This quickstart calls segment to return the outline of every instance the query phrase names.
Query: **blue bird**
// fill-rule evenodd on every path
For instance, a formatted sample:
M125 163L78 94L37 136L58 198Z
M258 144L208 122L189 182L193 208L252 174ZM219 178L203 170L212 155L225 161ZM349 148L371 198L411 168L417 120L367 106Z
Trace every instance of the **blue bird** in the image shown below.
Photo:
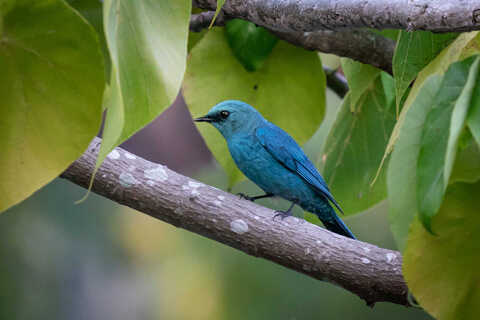
M327 229L347 237L356 239L352 233L338 216L330 203L334 205L342 212L341 208L331 194L326 183L315 167L292 137L280 128L267 120L256 110L251 106L241 101L229 100L216 105L204 116L194 120L198 122L208 122L218 129L226 140L231 154L237 166L245 175L262 189L267 194L254 197L242 196L251 201L263 198L278 196L292 202L287 212L279 211L277 215L290 216L294 206L298 205L304 209L317 215Z

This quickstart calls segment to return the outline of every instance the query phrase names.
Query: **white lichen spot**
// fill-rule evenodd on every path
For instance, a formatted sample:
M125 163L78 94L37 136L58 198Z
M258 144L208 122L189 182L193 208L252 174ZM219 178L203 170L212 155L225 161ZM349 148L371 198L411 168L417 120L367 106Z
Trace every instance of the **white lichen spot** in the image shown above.
M104 174L103 173L102 178L104 178L108 175Z
M164 168L164 167L159 165L159 166L156 167L151 169L148 169L144 171L144 176L148 179L149 179L160 182L167 180L168 176Z
M199 195L200 194L196 188L195 188L191 190L191 195L195 197Z
M367 253L371 252L370 251L370 248L366 247L363 247L363 250Z
M183 209L180 207L178 207L174 209L174 213L181 215L184 213Z
M390 263L395 259L395 254L391 253L387 253L386 256L387 262Z
M210 220L214 223L217 223L217 220L215 219Z
M108 154L108 158L112 159L113 160L119 159L120 157L120 153L116 150L115 149Z
M133 177L133 175L127 172L122 172L119 177L120 183L122 186L126 187L130 187L130 186L135 184L139 182Z
M247 223L244 221L240 219L236 219L230 223L230 227L232 231L238 234L243 234L247 232L249 228Z
M135 166L131 165L132 166L129 166L128 170L131 172L135 170Z
M204 185L203 184L198 182L193 181L189 181L188 184L188 186L195 189L200 187Z
M320 240L316 240L316 244L319 245L321 245L321 241Z
M371 263L370 262L370 260L366 258L361 258L362 263L367 264Z
M225 200L225 197L221 195L217 196L217 198L221 201Z
M186 191L190 189L187 185L182 185L182 190Z
M260 220L260 217L258 216L254 216L255 221L256 220Z
M127 152L124 154L127 159L134 160L136 159L136 156L128 152Z
M306 247L304 251L305 255L309 255L311 252L311 250L308 246L307 249Z
M148 180L146 183L150 186L154 186L155 185L155 181L151 180Z
M214 202L214 205L219 206L221 206L222 202L218 200L214 200L213 204Z

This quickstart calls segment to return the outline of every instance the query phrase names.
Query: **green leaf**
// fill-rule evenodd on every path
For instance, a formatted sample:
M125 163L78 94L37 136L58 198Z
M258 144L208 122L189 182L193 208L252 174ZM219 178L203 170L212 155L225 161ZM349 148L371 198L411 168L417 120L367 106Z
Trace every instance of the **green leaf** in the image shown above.
M459 140L459 146L457 155L453 169L450 177L449 184L457 182L463 182L472 183L477 182L480 178L480 147L478 143L474 140L468 128L465 128Z
M477 31L473 32L461 34L431 62L419 73L406 99L397 122L396 123L384 153L381 164L378 170L380 172L384 162L393 150L398 138L400 130L404 123L406 114L419 93L421 89L428 77L434 74L442 74L447 70L451 63L470 56L474 54L480 53L480 37Z
M480 194L480 181L475 184L458 183L448 187L444 202L438 214L433 218L432 225L439 235L435 236L428 233L417 220L413 224L409 235L407 247L404 255L403 272L409 288L422 307L438 320L464 320L477 319L480 312L480 289L480 279L478 275L478 267L480 263L480 234L479 230L480 222L480 216L478 212L478 194Z
M420 144L420 151L417 164L417 201L420 219L426 228L431 232L431 219L439 209L447 186L457 149L459 136L465 125L465 121L479 69L479 57L472 57L462 61L452 64L445 74L440 88L435 98L432 102L433 106L426 117Z
M101 119L101 106L104 83L104 65L99 43L94 31L77 13L62 1L46 0L3 2L0 7L0 145L0 212L24 199L56 177L84 152L88 144L98 131Z
M247 71L256 71L261 67L268 57L277 43L278 39L263 27L258 27L253 23L239 19L234 19L227 22L226 27L226 35L229 45L232 50L234 55L245 68Z
M417 161L420 149L420 145L424 123L428 113L433 105L432 103L440 87L442 77L439 75L434 75L427 79L427 80L411 105L407 112L402 113L404 117L404 123L400 130L398 139L389 162L387 173L387 182L389 209L389 220L392 233L398 248L402 251L404 250L410 225L417 213L416 187L417 179Z
M102 144L97 161L97 169L110 151L154 119L173 102L179 91L186 66L187 42L191 5L191 1L186 0L138 1L114 0L106 0L104 4L104 20L106 36L112 62L111 87L109 97L105 102L108 106Z
M474 93L472 97L471 108L468 115L467 119L467 123L470 130L478 145L480 145L480 85L477 83Z
M224 35L224 29L214 27L193 49L189 57L188 66L183 88L183 92L188 105L194 117L206 114L211 107L224 100L235 99L244 101L252 105L263 114L266 118L284 129L291 134L298 143L302 144L308 140L317 129L323 118L325 106L325 77L320 59L316 53L307 51L280 41L262 67L257 72L247 72L232 54ZM241 180L243 176L237 168L231 158L225 141L215 128L207 124L199 124L198 127L213 154L226 171L229 178L230 186Z
M417 31L409 32L402 30L399 35L393 59L393 71L395 82L397 109L398 112L401 100L405 92L411 83L417 76L420 71L427 65L447 46L457 37L456 33L435 34L427 31Z
M360 98L355 112L350 112L350 94L346 97L332 129L327 139L322 159L325 163L324 176L334 195L341 205L346 214L353 214L364 210L386 198L386 191L385 174L382 173L376 184L370 188L371 182L379 165L381 158L395 121L395 111L393 102L388 106L381 77L377 75L377 78Z
M353 113L356 109L357 105L360 98L363 94L372 84L380 74L381 70L374 67L370 65L357 62L351 59L345 58L341 58L341 65L349 86L350 94L350 102L351 104L350 109Z

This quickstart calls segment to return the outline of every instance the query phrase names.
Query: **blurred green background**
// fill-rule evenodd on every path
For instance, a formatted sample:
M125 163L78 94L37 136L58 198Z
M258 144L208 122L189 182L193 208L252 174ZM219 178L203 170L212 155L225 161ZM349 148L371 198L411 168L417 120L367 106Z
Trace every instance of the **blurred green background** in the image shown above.
M379 303L372 309L356 296L331 284L315 280L267 261L252 257L213 241L172 226L93 194L79 206L73 203L85 194L85 190L58 178L26 201L0 215L0 257L1 261L0 284L0 319L268 319L432 319L420 309L402 307L388 303ZM166 164L169 168L220 187L225 186L225 178L220 170L212 169L213 160L193 125L183 100L180 96L173 106L165 112L155 121L124 144L125 148L147 159ZM369 211L345 220L360 240L395 249L386 218L387 204L383 203ZM321 129L305 149L314 151L323 141ZM247 181L233 190L256 194L259 190ZM263 204L272 207L285 208L285 203L278 200L264 200ZM339 102L330 93L327 108L334 108ZM335 114L329 111L329 116L332 120Z

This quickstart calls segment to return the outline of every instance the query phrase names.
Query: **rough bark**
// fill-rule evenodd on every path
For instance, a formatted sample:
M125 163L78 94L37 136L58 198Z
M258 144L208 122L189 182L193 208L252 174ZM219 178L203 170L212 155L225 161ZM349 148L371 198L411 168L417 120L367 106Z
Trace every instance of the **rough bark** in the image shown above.
M395 46L395 42L378 34L365 30L349 30L337 31L327 30L312 32L282 32L267 28L281 39L308 50L324 52L350 58L363 63L370 64L392 74L392 63ZM196 33L209 26L214 14L213 10L197 14L191 16L190 29ZM224 15L222 10L215 22L215 26L223 26L229 18Z
M435 32L456 32L476 30L480 30L480 2L476 0L389 0L294 0L227 0L222 9L227 16L242 18L271 29L284 32L301 31L309 32L313 31L351 28L402 29L410 31L415 30L427 30ZM192 0L196 7L213 10L216 8L216 0Z
M367 243L346 238L294 217L283 219L273 219L274 211L235 196L176 173L161 165L152 163L117 147L107 158L96 174L92 190L100 195L176 226L197 233L235 248L253 256L269 260L317 279L338 285L356 294L372 306L375 302L386 301L408 306L407 288L401 272L402 258L399 252L383 249ZM100 147L101 139L95 138L81 158L75 161L61 176L83 187L87 187L94 168L97 154Z

